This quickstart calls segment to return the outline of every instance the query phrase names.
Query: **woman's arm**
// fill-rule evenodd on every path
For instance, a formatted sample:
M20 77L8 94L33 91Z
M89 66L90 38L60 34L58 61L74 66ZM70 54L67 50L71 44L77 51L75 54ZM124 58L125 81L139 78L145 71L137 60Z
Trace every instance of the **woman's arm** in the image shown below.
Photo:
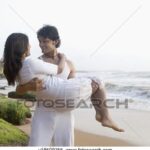
M65 64L66 59L64 54L59 54L60 60L58 66L50 63L45 62L42 60L35 59L31 59L30 64L30 66L35 74L55 74L53 75L59 74L63 71ZM42 84L42 80L38 79L39 78L35 78L33 79L29 82L25 84L21 85L18 85L16 88L16 92L19 94L23 94L29 91L38 91L43 89Z
M59 74L63 71L65 64L66 58L65 60L65 55L61 54L59 54L60 60L58 66L50 63L48 63L38 59L31 59L30 62L30 67L32 70L34 74L55 74L53 75ZM42 80L37 79L39 78L35 78L33 79L29 82L25 84L21 85L18 85L16 88L16 92L19 94L23 94L29 91L36 91L41 90L43 89L42 84Z
M72 61L68 60L66 60L68 65L70 69L70 73L68 77L68 79L73 78L75 78L76 72L75 66L74 65Z
M44 62L43 60L37 59L30 59L30 65L29 63L31 70L32 70L34 74L46 74L55 75L59 74L63 71L65 64L65 60L66 60L64 55L62 53L60 56L60 60L58 65L52 64L53 63Z

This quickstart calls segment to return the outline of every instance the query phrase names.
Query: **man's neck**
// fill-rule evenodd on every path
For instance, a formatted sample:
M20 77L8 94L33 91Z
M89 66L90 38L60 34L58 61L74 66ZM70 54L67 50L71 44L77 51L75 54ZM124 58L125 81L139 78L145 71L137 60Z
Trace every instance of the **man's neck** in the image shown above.
M44 57L49 58L55 59L57 56L57 50L53 51L55 52L46 53L48 54L43 54Z

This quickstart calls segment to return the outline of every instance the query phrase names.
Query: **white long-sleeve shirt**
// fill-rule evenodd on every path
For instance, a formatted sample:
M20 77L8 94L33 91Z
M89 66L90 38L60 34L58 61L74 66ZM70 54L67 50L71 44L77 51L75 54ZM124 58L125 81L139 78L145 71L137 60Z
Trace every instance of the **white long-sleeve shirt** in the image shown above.
M53 64L47 63L39 59L28 57L26 57L22 62L22 67L20 71L19 72L19 82L20 84L24 84L28 82L34 78L36 77L40 79L44 79L47 75L57 75L57 70L58 66Z
M43 80L43 87L45 87L43 90L39 91L36 92L37 98L46 99L63 99L64 101L64 103L66 103L65 101L69 99L87 99L87 97L89 98L92 92L91 83L91 79L87 78L75 78L67 80L68 79L61 79L61 78L57 76L57 65L51 64L38 59L34 59L30 57L28 57L24 59L22 63L22 67L20 71L19 72L19 82L20 84L24 84L37 77L38 78Z

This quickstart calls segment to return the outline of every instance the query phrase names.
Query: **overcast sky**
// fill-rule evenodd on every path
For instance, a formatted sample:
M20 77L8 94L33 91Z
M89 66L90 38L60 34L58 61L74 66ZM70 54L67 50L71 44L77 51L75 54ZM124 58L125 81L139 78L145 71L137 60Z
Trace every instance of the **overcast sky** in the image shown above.
M21 32L26 33L29 37L32 48L30 54L34 57L41 55L41 51L38 45L38 41L36 37L36 31L45 24L53 25L57 27L62 41L62 44L58 51L65 53L68 58L73 60L78 71L79 70L114 70L137 71L150 71L150 0L37 0L0 0L0 57L2 57L4 45L7 36L13 32Z

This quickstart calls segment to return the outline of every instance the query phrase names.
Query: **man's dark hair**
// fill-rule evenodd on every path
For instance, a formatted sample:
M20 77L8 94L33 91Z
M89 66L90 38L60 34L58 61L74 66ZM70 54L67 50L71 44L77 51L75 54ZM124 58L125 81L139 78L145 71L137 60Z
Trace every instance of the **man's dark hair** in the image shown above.
M44 26L38 30L37 35L38 39L39 37L48 38L49 39L57 42L56 47L57 48L60 46L61 42L57 28L54 26L48 25L46 25Z

